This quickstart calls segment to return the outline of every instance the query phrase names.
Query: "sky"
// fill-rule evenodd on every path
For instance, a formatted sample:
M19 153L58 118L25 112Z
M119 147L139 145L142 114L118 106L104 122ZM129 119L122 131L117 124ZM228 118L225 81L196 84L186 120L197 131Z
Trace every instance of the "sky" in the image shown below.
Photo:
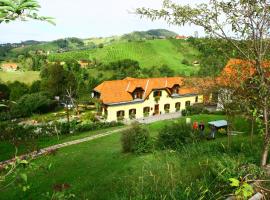
M40 15L54 17L56 24L55 26L45 22L35 21L29 21L25 22L19 21L12 22L8 24L0 24L0 43L17 42L28 40L48 41L61 38L72 37L84 38L97 37L103 37L115 35L120 35L134 31L142 31L159 28L171 30L182 35L194 35L195 30L199 32L199 37L202 32L200 28L193 26L178 27L176 26L170 26L165 22L161 20L152 22L151 20L144 18L142 19L137 15L130 13L139 7L161 8L162 0L39 0L41 6ZM205 0L193 0L188 2L192 4L203 2ZM180 3L187 3L188 1L181 0L174 0Z

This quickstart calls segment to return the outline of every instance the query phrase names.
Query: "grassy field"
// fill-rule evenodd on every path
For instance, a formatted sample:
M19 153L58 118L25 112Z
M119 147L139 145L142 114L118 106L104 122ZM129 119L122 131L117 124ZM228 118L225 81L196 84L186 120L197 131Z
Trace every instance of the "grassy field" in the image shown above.
M196 73L199 69L199 67L193 66L192 63L193 61L197 60L199 53L196 49L192 48L188 42L174 39L168 39L164 40L149 40L143 41L121 42L116 42L103 48L93 49L95 50L72 51L63 53L55 54L51 54L48 58L52 61L64 61L72 58L77 60L86 59L96 59L101 62L107 63L123 59L131 59L139 61L140 65L143 67L161 66L165 64L178 73L185 75L189 75L191 73ZM186 59L190 65L182 64L183 59Z
M64 148L60 150L54 155L41 157L34 162L39 166L38 169L31 172L28 178L30 185L30 190L23 192L17 188L11 188L2 192L1 199L47 199L42 196L48 192L52 194L56 185L66 184L70 188L66 191L76 195L76 199L93 199L97 200L112 199L152 199L150 195L156 195L161 198L154 199L199 199L203 194L207 200L207 196L219 186L217 183L219 177L212 177L212 170L211 166L217 162L219 164L216 170L224 170L228 168L233 168L244 162L258 163L259 155L260 139L256 138L257 145L253 148L250 148L247 135L233 137L232 144L233 151L227 151L223 148L227 145L227 138L223 136L219 136L215 141L201 141L200 143L187 145L181 152L169 151L157 151L153 153L141 155L125 154L121 153L120 134L114 134L109 136L92 141ZM154 137L159 130L167 124L176 122L176 119L167 121L157 122L147 126ZM202 115L198 116L193 116L191 119L205 122L218 119L224 119L224 116L212 115ZM240 119L237 119L235 125L236 130L248 131L248 123ZM50 171L44 171L44 167L51 165ZM211 199L216 199L221 195L217 194L210 194L216 197ZM178 198L173 198L175 194Z
M4 82L11 82L18 81L23 82L27 84L31 84L33 81L38 80L40 79L39 74L39 72L33 71L22 72L18 71L12 72L6 72L0 71L0 80Z

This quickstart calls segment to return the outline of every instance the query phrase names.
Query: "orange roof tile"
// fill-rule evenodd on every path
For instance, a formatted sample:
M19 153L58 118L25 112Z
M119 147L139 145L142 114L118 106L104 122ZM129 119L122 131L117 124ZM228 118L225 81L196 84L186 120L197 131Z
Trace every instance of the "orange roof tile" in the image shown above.
M220 75L217 79L217 82L222 85L231 86L236 86L243 82L245 80L251 77L255 74L256 70L254 66L254 62L252 61L247 61L239 59L230 59L227 64L224 68ZM263 63L263 67L268 68L269 68L270 64L268 61Z
M179 77L152 78L140 79L127 77L126 79L120 80L106 81L102 83L95 88L94 87L94 91L99 92L101 96L100 97L104 104L115 103L128 102L133 100L132 93L136 88L141 88L144 90L143 99L146 99L151 92L155 89L167 89L171 88L175 85L183 86L183 78ZM198 92L193 88L185 88L180 87L179 94L179 95L183 95L195 93Z
M18 65L15 63L4 63L0 65L3 66L1 67L8 68L17 69Z

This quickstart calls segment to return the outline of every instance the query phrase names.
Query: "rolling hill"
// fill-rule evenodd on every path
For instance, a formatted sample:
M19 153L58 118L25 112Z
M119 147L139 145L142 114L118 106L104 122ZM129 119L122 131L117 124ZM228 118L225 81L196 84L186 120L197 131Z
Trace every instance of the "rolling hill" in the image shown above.
M170 39L156 39L154 40L137 41L125 42L115 42L102 48L98 48L90 50L74 51L52 54L49 55L49 61L65 61L70 59L83 60L96 60L105 64L119 60L124 59L128 59L137 60L140 64L141 67L147 67L167 65L174 70L179 74L188 75L197 71L200 68L192 65L192 63L199 57L199 52L194 48L186 41L182 40Z

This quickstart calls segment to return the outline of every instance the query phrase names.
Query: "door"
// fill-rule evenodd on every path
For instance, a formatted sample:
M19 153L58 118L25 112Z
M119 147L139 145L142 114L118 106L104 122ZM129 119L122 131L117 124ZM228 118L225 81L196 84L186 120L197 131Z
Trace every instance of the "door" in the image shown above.
M156 104L155 106L154 115L159 115L159 104Z

